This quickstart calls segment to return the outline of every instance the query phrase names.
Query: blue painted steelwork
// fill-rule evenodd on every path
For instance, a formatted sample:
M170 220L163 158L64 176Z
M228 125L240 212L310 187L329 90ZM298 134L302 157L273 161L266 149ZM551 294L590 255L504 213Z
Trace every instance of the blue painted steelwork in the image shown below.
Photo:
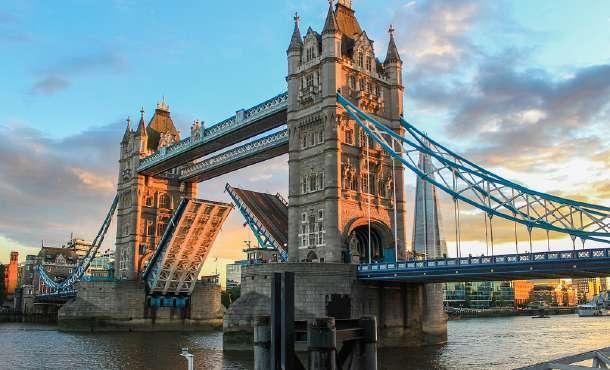
M367 134L387 152L420 177L444 191L456 200L460 200L481 210L491 217L496 216L525 225L529 232L534 228L568 234L573 239L578 238L610 244L610 207L585 203L558 197L532 190L505 179L461 157L424 134L405 120L401 119L401 125L410 137L404 137L360 110L339 93L337 97L339 103ZM418 167L417 162L420 153L427 155L434 161L429 171L424 172Z
M183 181L203 173L239 160L256 155L277 147L288 144L288 130L285 129L261 138L236 147L181 169L179 178Z
M175 231L179 221L187 206L188 200L184 198L182 198L171 218L159 243L159 244L149 262L143 276L144 281L146 281L148 288L154 287L159 276L162 267L159 260L163 254L164 254Z
M162 148L157 152L141 160L138 168L138 172L143 171L171 158L197 147L204 145L212 140L267 117L287 108L288 96L286 91L253 107L246 110L239 111L233 116L219 123L208 128L202 128L191 136L167 147Z
M235 192L231 186L227 183L224 190L228 193L236 207L242 215L255 236L258 242L260 248L274 250L278 251L282 262L287 262L288 258L288 253L284 246L279 243L247 207L246 205ZM283 198L279 199L284 202Z
M69 292L74 291L73 284L81 279L91 263L96 256L99 249L103 241L111 222L114 213L117 207L119 197L116 195L102 225L95 238L91 246L72 273L64 280L60 282L56 282L52 277L47 274L42 265L38 264L37 268L40 278L45 286L50 290L51 294L61 294L65 292Z
M358 278L364 280L428 283L440 282L508 280L515 279L573 277L607 276L610 270L610 248L542 252L489 256L433 259L427 260L415 260L373 264L363 264L358 266Z
M49 293L39 294L34 297L34 301L37 303L62 303L66 302L71 299L76 297L77 293L76 289L66 290L57 292Z

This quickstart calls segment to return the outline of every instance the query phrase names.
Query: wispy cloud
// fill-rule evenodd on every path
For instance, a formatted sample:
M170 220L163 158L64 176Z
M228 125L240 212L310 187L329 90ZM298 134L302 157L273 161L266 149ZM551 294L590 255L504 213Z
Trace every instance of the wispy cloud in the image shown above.
M37 76L30 89L30 93L42 95L51 95L68 88L73 80L87 76L99 74L120 74L129 71L129 62L123 55L115 51L103 51L95 54L72 57L61 60L51 65L40 69L36 74Z

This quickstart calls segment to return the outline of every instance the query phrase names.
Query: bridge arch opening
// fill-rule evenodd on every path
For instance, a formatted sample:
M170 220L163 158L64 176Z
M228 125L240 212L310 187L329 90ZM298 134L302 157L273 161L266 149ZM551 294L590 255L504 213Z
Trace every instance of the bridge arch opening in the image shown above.
M384 251L387 255L386 249L393 247L393 238L390 229L383 223L371 220L370 229L370 234L368 220L359 220L352 225L348 234L347 243L348 253L350 254L352 263L367 263L369 259L369 234L370 240L371 262L380 262L384 261Z

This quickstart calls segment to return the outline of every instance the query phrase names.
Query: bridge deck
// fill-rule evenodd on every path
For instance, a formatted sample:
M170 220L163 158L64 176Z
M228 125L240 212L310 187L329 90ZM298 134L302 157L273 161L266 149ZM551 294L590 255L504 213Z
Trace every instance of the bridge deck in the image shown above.
M139 173L152 176L188 163L192 161L233 145L287 123L287 93L283 93L249 109L240 111L233 116L194 135L168 147L162 148L157 152L141 160L138 169Z
M281 130L281 131L268 135L256 140L246 143L212 156L182 169L180 173L180 181L197 182L205 181L266 160L288 153L288 130Z
M270 194L236 188L232 188L256 218L281 246L287 245L288 241L288 208L278 196Z
M400 282L427 283L504 280L547 278L561 278L607 276L610 272L610 248L592 249L532 253L505 255L409 261L399 261L395 263L363 264L358 267L358 277L362 280Z
M191 294L200 271L217 236L232 207L230 204L200 200L183 199L174 214L144 276L149 293L172 294Z

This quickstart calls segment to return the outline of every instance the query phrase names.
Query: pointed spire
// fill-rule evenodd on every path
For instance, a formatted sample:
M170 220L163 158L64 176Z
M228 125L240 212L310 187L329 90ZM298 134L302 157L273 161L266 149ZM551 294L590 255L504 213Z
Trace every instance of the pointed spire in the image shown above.
M295 12L294 19L293 17L295 25L291 40L288 50L301 50L303 46L302 38L301 35L299 27L299 22L300 18L298 14L298 13Z
M136 132L137 135L141 136L145 136L147 135L144 118L144 109L142 105L140 112L141 114L140 122L139 120L138 128Z
M326 19L322 34L330 33L334 33L338 32L339 28L338 25L333 8L333 0L329 0L329 8Z
M390 27L388 31L390 35L390 38L387 51L386 58L384 62L384 64L393 63L398 63L402 64L402 60L401 59L395 42L394 35L395 30L392 24Z
M131 133L131 122L130 117L127 117L126 123L127 121L127 123L123 138L121 142L122 143L127 143L129 140Z

